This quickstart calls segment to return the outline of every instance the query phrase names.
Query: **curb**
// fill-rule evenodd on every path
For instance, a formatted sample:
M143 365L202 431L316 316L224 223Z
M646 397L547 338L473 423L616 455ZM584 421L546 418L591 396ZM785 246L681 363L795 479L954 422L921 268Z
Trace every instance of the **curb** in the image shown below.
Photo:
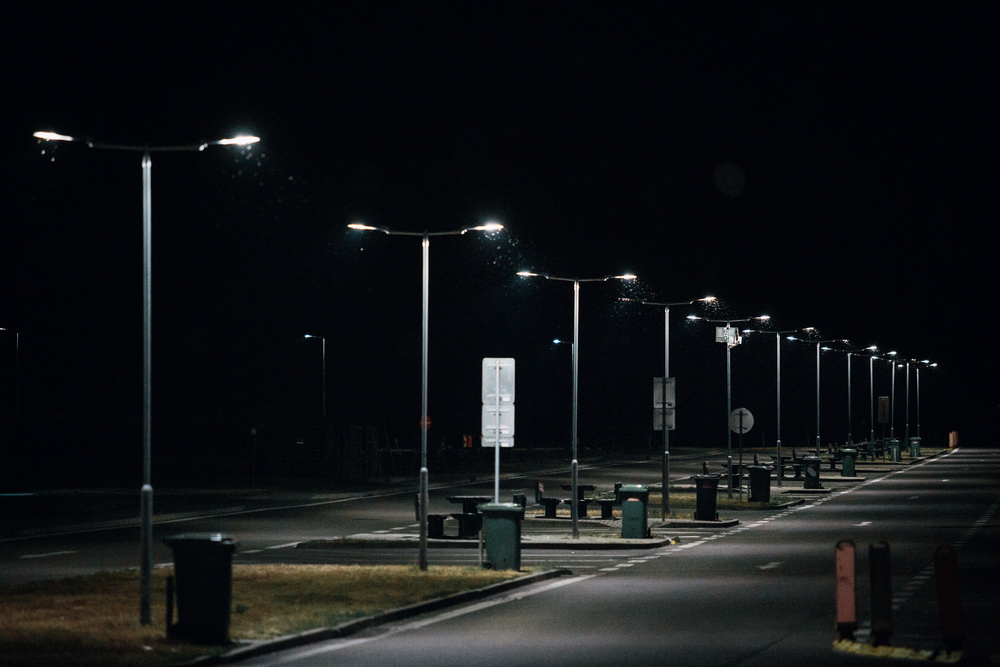
M235 663L242 660L332 639L342 638L381 624L404 619L497 594L550 579L573 574L568 569L558 569L525 576L456 594L419 603L343 623L336 626L311 630L296 634L258 642L217 655L200 657L180 665L198 666Z

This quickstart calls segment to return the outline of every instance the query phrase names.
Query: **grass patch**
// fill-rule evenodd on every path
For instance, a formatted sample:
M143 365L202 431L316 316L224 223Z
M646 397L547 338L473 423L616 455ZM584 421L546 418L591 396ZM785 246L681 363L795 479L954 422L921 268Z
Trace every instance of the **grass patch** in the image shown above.
M143 627L139 622L139 573L133 570L105 573L56 581L37 582L0 591L0 663L11 666L86 665L96 666L164 665L222 652L230 647L199 646L166 638L166 578L173 568L155 569L153 579L153 625ZM268 565L264 566L234 566L230 637L235 641L268 639L316 628L336 625L345 621L495 583L524 573L440 566L422 572L415 566Z

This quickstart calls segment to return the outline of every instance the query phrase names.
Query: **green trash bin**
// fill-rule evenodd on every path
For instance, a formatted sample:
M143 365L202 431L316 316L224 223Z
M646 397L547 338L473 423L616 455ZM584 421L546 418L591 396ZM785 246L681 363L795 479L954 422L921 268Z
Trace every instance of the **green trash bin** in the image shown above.
M488 503L477 506L482 518L483 541L486 554L486 559L495 570L520 570L521 526L525 511L524 507L519 503Z
M719 480L719 475L701 475L695 476L696 490L696 501L695 520L712 521L718 520L717 509L717 496Z
M898 439L893 438L888 441L888 449L887 451L890 461L897 462L901 462L901 445Z
M916 458L920 457L920 443L921 439L918 437L912 437L909 439L910 455L911 458Z
M750 501L755 502L770 503L770 468L765 466L749 466L750 490Z
M168 629L172 636L203 644L229 644L230 613L232 597L232 557L237 544L231 536L215 533L188 533L165 537L164 542L173 550L178 618L177 624Z
M858 453L856 449L850 448L841 449L842 461L842 477L856 477L856 468L855 464Z
M822 488L820 481L820 474L821 458L817 455L803 456L804 470L804 489L818 489Z
M622 504L622 538L632 538L639 539L647 537L648 513L648 498L649 494L648 487L640 485L623 485L619 490L619 494Z

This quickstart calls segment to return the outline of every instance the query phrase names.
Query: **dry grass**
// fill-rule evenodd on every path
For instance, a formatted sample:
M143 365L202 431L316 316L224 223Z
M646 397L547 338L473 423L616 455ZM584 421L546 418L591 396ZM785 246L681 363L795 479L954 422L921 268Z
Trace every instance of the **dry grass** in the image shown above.
M164 665L222 651L226 647L204 647L166 639L166 576L172 572L169 568L154 571L153 625L139 625L139 580L137 571L122 571L56 581L40 582L0 591L0 664L13 666L84 665L93 666ZM235 566L233 573L233 607L230 634L234 641L271 638L315 628L335 625L347 620L494 583L519 574L515 572L481 570L477 568L431 567L425 573L412 566L272 566Z

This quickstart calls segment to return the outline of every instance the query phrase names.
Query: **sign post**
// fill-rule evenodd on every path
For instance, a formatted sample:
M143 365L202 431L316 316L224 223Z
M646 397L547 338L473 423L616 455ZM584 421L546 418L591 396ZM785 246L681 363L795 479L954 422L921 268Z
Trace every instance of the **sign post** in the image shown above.
M673 377L653 377L654 430L662 431L663 443L662 488L662 518L666 519L669 513L669 472L670 468L669 453L669 431L675 429L675 382Z
M484 358L482 365L482 447L495 447L495 467L494 502L499 504L499 483L500 447L514 447L514 412L515 360L511 358Z
M739 447L739 464L742 468L743 457L742 459L742 435L750 430L755 422L752 414L747 408L737 408L730 413L729 418L729 426L731 431L739 435L738 445ZM730 459L730 489L732 480L732 465ZM742 483L740 486L740 494L742 500Z

